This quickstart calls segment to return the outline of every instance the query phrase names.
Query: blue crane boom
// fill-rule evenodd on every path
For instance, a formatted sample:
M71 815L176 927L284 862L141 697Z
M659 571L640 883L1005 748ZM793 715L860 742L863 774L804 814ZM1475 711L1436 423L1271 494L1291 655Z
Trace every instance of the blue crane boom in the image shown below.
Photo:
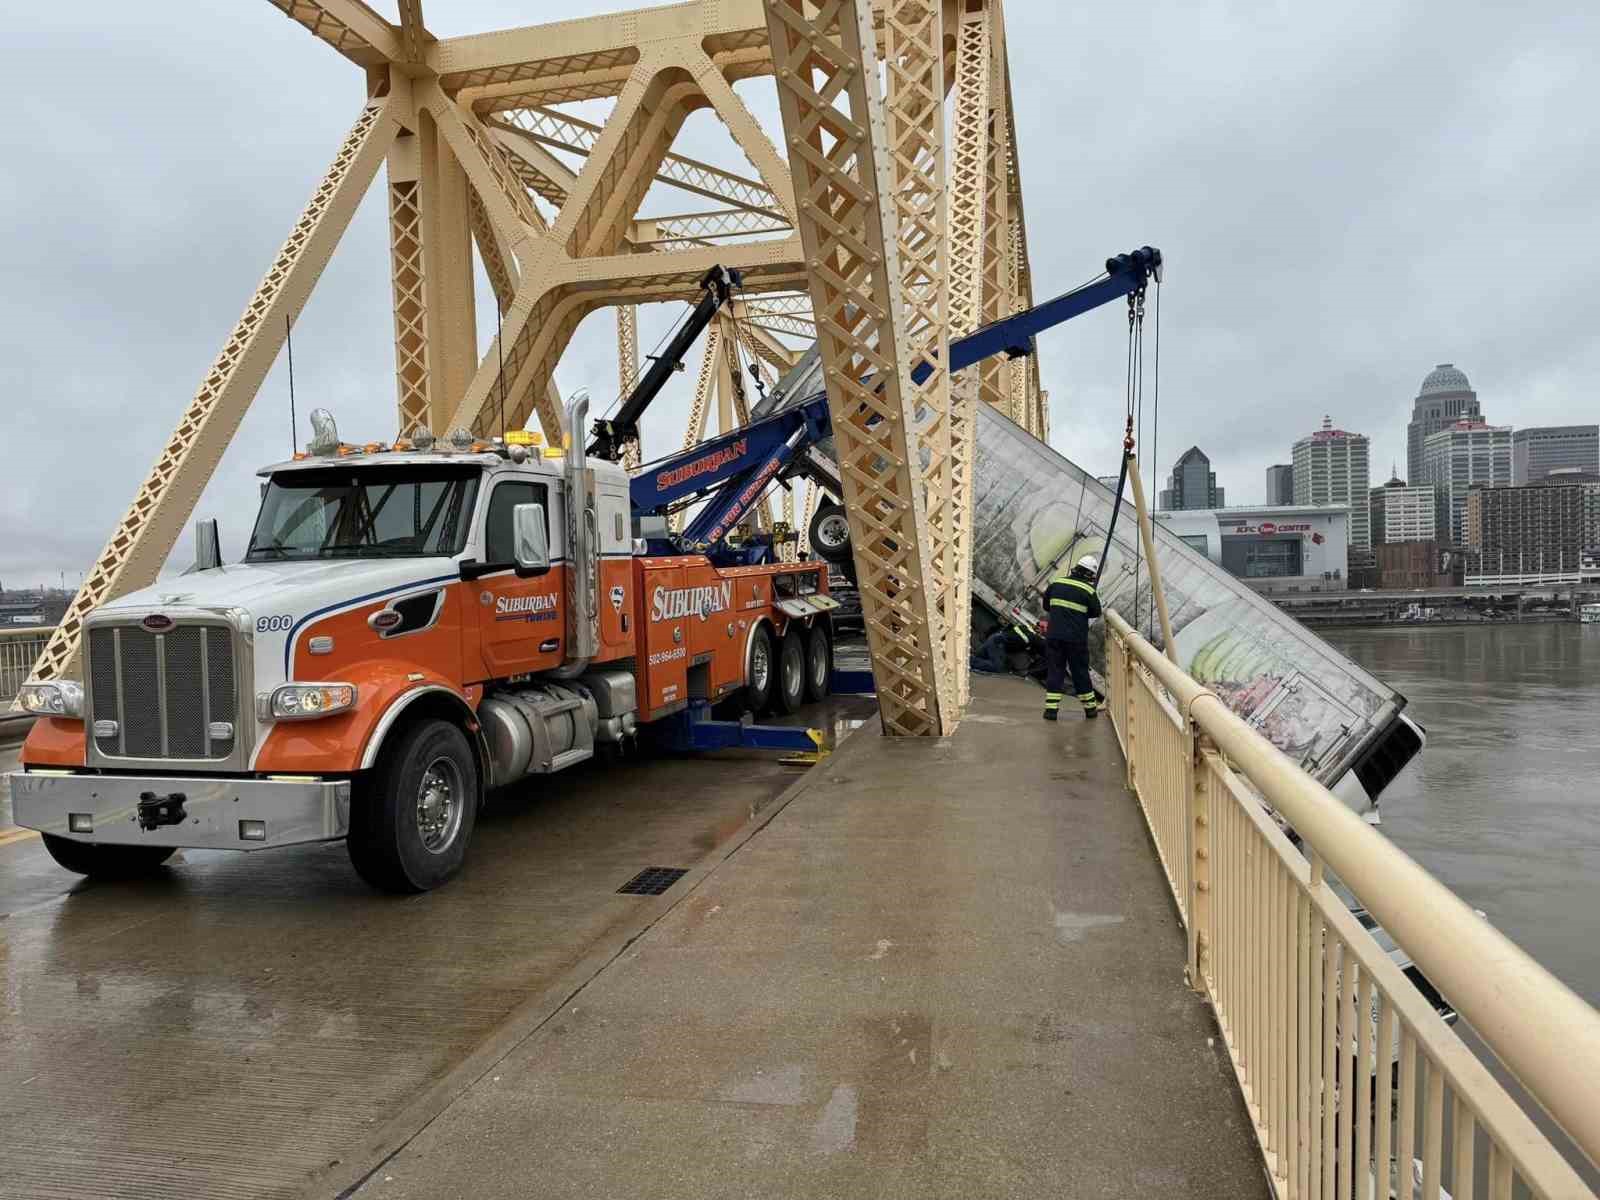
M806 473L815 477L813 450L832 436L826 392L819 391L777 406L744 427L647 465L631 478L631 504L655 553L705 553L722 562L752 563L771 557L771 544L765 539L740 546L729 545L729 536L773 483ZM1140 294L1152 279L1160 280L1161 252L1149 246L1107 260L1105 276L1025 311L1000 319L950 343L950 362L952 374L999 353L1013 358L1033 353L1037 334L1120 298ZM674 537L664 531L664 514L703 498L707 501L683 533ZM920 383L932 368L924 361L912 370L912 379ZM836 491L837 485L830 476L819 480Z

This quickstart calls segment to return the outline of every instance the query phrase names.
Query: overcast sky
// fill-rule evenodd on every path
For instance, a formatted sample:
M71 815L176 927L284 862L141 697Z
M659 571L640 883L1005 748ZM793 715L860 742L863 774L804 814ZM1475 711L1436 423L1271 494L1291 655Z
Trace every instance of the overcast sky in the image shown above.
M1600 187L1600 9L1593 5L1444 3L1090 5L1010 0L1007 11L1034 281L1040 299L1088 278L1108 254L1148 242L1166 253L1159 447L1148 398L1143 453L1163 474L1190 443L1207 451L1233 504L1262 501L1265 469L1323 417L1372 436L1374 483L1403 452L1410 401L1433 364L1451 360L1469 375L1490 421L1520 425L1600 420L1599 240L1593 235ZM8 416L0 579L9 588L78 577L118 520L351 122L361 100L359 71L262 0L165 0L157 6L81 0L22 8L6 21L12 116L1 127L0 383ZM395 398L384 200L375 186L301 319L294 341L300 420L314 404L333 408L349 440L393 436ZM1125 318L1111 307L1040 339L1055 447L1098 474L1114 471L1120 430ZM289 450L287 380L279 361L198 509L222 518L225 554L240 554L255 505L254 469ZM433 0L424 11L440 37L618 8L604 0ZM602 312L586 323L558 371L558 383L609 399L616 390L611 318ZM645 426L653 453L679 440L690 370ZM686 151L732 164L725 137L706 113L685 131ZM647 312L642 338L648 350L678 310ZM693 210L695 201L664 192L646 205L652 213ZM772 115L770 82L740 86L764 117Z

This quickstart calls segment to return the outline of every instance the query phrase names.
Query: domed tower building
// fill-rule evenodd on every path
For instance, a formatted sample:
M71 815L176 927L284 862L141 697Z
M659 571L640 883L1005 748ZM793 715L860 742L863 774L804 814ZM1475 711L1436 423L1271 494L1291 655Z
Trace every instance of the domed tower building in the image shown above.
M1424 438L1463 420L1482 420L1479 401L1465 374L1451 363L1442 363L1426 376L1414 401L1413 415L1407 430L1408 478L1412 485L1424 483Z

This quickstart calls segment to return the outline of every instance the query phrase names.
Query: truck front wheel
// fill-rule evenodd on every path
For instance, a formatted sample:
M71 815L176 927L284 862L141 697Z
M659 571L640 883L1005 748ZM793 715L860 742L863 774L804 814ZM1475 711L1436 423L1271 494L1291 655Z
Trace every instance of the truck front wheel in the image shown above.
M400 893L424 892L443 884L461 868L479 808L479 775L475 757L463 731L446 721L431 719L412 725L384 747L382 763L353 796L347 847L353 866L366 882L381 890Z
M152 846L137 846L85 843L46 833L41 835L45 849L58 864L69 871L94 878L123 879L151 873L175 852L175 848Z

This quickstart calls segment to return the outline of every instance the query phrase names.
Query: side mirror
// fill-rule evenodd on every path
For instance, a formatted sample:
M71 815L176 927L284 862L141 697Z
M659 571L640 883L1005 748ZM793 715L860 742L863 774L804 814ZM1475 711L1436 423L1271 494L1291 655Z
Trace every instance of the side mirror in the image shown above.
M515 549L516 572L519 577L542 576L551 570L544 507L539 503L517 505L513 511L513 538Z
M195 570L202 571L220 567L222 562L218 522L214 519L203 519L195 523Z

